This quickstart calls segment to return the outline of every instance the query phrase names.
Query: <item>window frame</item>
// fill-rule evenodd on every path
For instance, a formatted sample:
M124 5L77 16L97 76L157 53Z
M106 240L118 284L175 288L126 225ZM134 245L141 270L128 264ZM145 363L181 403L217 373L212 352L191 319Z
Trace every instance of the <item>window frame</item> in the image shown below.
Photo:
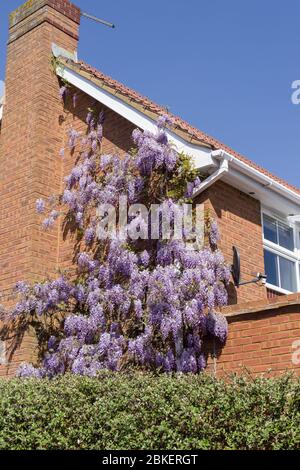
M273 212L272 210L262 206L261 214L262 228L263 248L264 252L266 250L278 256L294 263L295 267L295 271L296 292L300 292L300 228L299 224L295 223L289 222L286 217ZM268 216L281 223L293 229L294 251L288 250L288 249L268 240L264 236L264 215ZM293 293L293 292L274 285L267 282L265 286L269 289L282 294L289 294ZM279 268L279 279L281 275Z

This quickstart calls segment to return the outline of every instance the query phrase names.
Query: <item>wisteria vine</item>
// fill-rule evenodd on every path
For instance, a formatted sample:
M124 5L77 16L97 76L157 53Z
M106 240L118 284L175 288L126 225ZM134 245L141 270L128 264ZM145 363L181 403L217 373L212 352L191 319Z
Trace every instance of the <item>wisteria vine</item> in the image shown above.
M63 194L45 201L40 198L37 202L38 214L48 213L42 225L48 230L60 216L70 219L82 237L84 248L77 256L77 276L69 278L65 273L54 280L32 285L21 282L15 287L20 299L10 314L10 318L51 316L60 311L63 317L63 327L59 334L48 339L48 350L42 363L35 367L30 364L22 365L19 371L21 377L53 377L69 372L79 375L96 376L103 369L118 371L130 366L148 370L154 369L169 372L197 373L206 368L207 358L203 346L206 337L214 338L220 345L225 345L228 329L226 319L215 310L227 304L227 288L230 272L218 247L218 232L216 223L210 220L209 241L206 247L196 250L184 241L172 237L168 240L132 240L116 234L113 239L100 240L96 233L100 220L96 209L101 204L111 204L117 207L121 196L127 196L128 203L159 204L167 207L172 215L177 209L177 203L191 197L200 180L191 169L192 180L186 179L182 194L175 199L169 196L174 190L174 181L179 180L183 170L182 159L168 142L166 127L172 124L167 116L160 116L156 133L133 131L133 140L136 150L121 158L117 155L102 155L101 148L103 135L104 115L90 110L86 118L87 132L85 137L72 128L69 133L69 151L80 146L80 159L67 178ZM142 223L138 215L129 219L127 229ZM60 94L63 100L67 87L62 86ZM60 153L63 157L67 149L63 149ZM76 96L72 104L76 107Z

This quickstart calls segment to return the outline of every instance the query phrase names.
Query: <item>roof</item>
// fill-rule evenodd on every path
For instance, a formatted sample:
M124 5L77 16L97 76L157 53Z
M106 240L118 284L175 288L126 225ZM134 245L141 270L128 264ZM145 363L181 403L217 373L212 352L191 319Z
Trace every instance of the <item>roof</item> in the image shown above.
M60 58L61 62L74 70L79 74L96 82L100 87L105 89L116 95L120 99L127 102L134 106L138 107L140 111L154 118L167 113L171 118L174 124L173 130L187 141L200 145L204 145L209 147L213 150L221 149L231 154L239 160L298 194L300 194L300 189L290 184L281 178L273 174L267 170L234 150L213 137L194 127L179 117L170 113L163 107L137 92L112 78L82 61L76 62L70 59Z

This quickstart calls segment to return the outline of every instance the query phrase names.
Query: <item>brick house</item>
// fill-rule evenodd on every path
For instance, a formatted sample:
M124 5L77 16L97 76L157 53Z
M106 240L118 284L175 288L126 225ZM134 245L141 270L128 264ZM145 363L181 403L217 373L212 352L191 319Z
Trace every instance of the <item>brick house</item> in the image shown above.
M154 130L157 117L165 112L162 107L77 59L77 46L79 38L80 10L68 0L30 0L10 15L5 86L5 96L0 99L0 235L0 290L5 304L9 303L11 289L19 279L30 281L56 275L57 269L64 269L71 265L74 240L59 227L46 233L41 230L39 218L35 210L35 200L61 192L64 176L68 174L74 163L74 155L68 155L62 160L59 155L71 126L79 131L85 129L86 108L93 106L104 110L106 116L103 151L124 153L132 147L131 134L133 129ZM212 360L212 366L217 373L240 370L242 364L256 373L265 372L270 369L277 373L289 369L300 370L300 261L300 190L283 181L213 138L194 128L179 118L174 116L175 127L168 131L169 137L178 150L190 155L196 165L207 177L194 195L196 202L204 205L218 221L221 234L220 247L228 262L232 263L234 245L240 253L242 281L250 281L259 273L267 273L267 285L257 282L236 287L233 282L230 288L230 306L224 310L230 324L229 340L221 356ZM1 343L0 375L12 375L21 362L30 360L34 354L34 339L29 333L14 354L9 354L9 341ZM65 111L59 96L59 78L65 78L78 94L76 110L68 102Z

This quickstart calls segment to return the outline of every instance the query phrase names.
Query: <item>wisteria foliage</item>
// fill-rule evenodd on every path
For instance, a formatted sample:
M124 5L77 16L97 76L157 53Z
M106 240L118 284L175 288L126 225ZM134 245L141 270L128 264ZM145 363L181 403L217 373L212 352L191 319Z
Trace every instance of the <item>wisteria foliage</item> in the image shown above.
M84 137L72 128L69 133L69 151L79 147L81 158L66 179L64 193L47 201L40 199L36 202L38 214L48 213L42 225L48 230L60 216L69 217L83 236L85 248L77 257L77 276L71 279L65 274L56 279L31 286L23 282L18 283L16 290L20 298L10 315L14 318L51 316L60 311L65 316L63 329L57 337L51 336L48 343L48 351L41 365L35 368L32 364L23 365L18 372L21 377L53 377L69 372L80 375L95 376L103 369L118 371L129 366L169 372L197 373L206 368L207 360L203 346L206 337L214 338L220 345L225 345L227 334L227 321L215 310L227 304L227 289L230 273L221 253L217 248L218 232L216 224L212 221L208 246L200 251L192 249L182 240L133 241L116 236L113 240L100 241L97 237L98 216L95 210L101 202L118 206L119 196L127 196L129 204L140 202L167 204L170 211L175 210L175 201L168 197L167 183L178 169L178 155L169 143L165 129L172 124L167 116L162 116L158 122L157 134L135 130L132 137L137 150L121 159L118 155L102 155L101 150L104 115L89 111L86 121L88 130ZM196 181L187 181L186 197L191 197L193 191L200 183L198 177ZM128 226L139 223L138 216L129 219ZM62 99L67 91L62 86L61 93ZM148 187L154 187L154 191L149 192Z

